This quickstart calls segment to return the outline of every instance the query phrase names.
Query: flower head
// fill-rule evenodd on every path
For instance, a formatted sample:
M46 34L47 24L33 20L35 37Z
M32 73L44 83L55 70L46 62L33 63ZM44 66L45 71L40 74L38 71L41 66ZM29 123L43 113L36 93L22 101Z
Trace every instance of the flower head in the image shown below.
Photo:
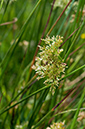
M37 79L40 79L46 77L46 81L45 79L44 83L46 86L50 84L51 84L51 88L49 89L53 92L51 93L54 94L56 86L58 86L60 77L60 73L64 73L66 65L63 61L61 57L60 58L60 54L63 50L64 49L59 49L59 47L62 42L62 37L58 36L54 37L54 35L52 38L48 37L45 39L42 40L46 43L45 44L44 46L39 46L41 52L40 52L38 57L36 57L36 61L35 65L32 66L32 67L36 72L38 75Z

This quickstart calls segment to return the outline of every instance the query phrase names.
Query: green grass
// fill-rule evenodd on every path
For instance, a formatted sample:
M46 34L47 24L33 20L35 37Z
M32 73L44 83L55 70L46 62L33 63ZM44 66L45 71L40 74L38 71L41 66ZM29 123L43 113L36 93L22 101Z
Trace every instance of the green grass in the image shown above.
M1 0L0 3L0 129L29 129L33 128L40 129L45 129L54 123L59 123L65 121L65 126L64 124L65 129L84 129L85 125L85 117L78 121L79 116L78 116L80 112L85 113L85 53L85 35L82 39L82 34L85 34L85 19L83 15L83 10L85 10L85 0L80 0L76 1L77 3L76 7L73 7L75 0L70 1L69 8L65 8L68 4L63 5L63 7L56 7L55 10L53 6L55 1L56 0L23 0L19 1L19 0L14 1L8 0ZM65 70L65 74L60 74L61 78L59 81L59 86L56 88L54 96L50 91L51 83L47 86L44 85L45 78L37 81L35 71L31 69L31 65L35 63L35 58L40 51L37 44L43 46L44 42L40 39L45 39L48 34L50 37L58 35L63 36L63 44L59 47L63 48L63 52L60 54L61 60L62 58L67 65L67 67ZM14 21L14 17L17 18L17 21ZM72 17L74 13L74 18ZM13 24L9 22L14 22ZM73 22L70 21L73 20Z

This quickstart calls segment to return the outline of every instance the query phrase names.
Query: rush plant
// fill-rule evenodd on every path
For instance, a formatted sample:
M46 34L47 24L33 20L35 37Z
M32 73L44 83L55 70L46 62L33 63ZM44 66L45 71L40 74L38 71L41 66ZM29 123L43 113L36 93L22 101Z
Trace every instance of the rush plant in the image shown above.
M24 0L0 0L0 129L59 129L84 129L85 125L85 70L85 8L85 0Z

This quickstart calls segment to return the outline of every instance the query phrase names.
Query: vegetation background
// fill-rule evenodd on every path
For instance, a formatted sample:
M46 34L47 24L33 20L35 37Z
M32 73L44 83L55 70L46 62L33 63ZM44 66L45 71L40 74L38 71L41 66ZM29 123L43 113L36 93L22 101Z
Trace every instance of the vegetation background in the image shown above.
M85 129L85 0L53 0L0 0L0 129L29 129L33 128L41 129L45 129L48 127L53 129L52 125L55 123L55 129L58 129L58 126L61 129ZM41 38L45 39L48 33L50 37L58 35L63 36L63 45L60 47L64 49L61 56L65 63L67 64L68 68L66 68L65 73L61 75L61 79L59 82L59 86L56 88L54 96L49 90L50 85L48 87L43 84L44 79L37 80L36 77L35 71L31 69L31 63L35 60L35 56L40 51L35 51L38 50L37 44L41 42L42 47L44 43L40 40ZM48 30L52 29L52 31Z

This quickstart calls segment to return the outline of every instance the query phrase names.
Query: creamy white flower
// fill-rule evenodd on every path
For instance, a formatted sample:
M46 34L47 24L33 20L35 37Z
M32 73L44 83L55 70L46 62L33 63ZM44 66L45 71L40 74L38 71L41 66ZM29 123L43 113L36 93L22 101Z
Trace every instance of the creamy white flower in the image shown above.
M32 67L36 72L38 75L37 79L40 79L46 77L46 80L44 82L45 85L47 85L51 84L51 88L50 89L52 92L53 95L55 93L56 85L57 87L59 83L60 73L65 71L66 64L65 64L60 56L60 54L63 50L64 49L59 49L59 47L62 42L62 37L61 37L57 35L56 38L54 35L52 38L48 37L45 39L42 40L45 42L45 45L41 47L40 45L39 47L41 51L42 52L40 52L38 57L36 57L36 61L35 66Z

